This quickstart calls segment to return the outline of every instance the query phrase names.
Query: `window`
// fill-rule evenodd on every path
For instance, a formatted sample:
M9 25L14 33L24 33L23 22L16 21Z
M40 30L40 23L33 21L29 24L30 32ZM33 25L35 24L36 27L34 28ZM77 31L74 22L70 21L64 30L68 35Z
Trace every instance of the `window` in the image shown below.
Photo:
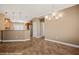
M13 23L14 30L24 30L24 23L14 22L16 23Z

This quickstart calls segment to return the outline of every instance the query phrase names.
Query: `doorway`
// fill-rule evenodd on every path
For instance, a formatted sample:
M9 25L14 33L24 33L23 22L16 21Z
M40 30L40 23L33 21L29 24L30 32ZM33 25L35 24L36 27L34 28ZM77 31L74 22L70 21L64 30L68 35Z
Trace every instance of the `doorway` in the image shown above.
M36 18L35 20L34 18L32 25L33 23L33 37L40 38L40 37L44 37L44 18Z

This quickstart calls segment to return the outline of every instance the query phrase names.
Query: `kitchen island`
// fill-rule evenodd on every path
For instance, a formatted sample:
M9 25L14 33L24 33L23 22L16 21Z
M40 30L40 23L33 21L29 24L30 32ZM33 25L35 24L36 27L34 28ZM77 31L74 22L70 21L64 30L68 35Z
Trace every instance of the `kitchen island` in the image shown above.
M0 30L0 41L3 42L7 42L18 41L22 41L30 39L30 30Z

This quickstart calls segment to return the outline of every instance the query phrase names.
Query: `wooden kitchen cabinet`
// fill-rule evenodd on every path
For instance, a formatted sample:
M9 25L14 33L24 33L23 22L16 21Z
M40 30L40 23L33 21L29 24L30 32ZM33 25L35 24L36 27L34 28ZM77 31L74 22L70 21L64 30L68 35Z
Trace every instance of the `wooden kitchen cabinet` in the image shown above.
M5 30L4 24L5 16L4 15L0 13L0 30Z

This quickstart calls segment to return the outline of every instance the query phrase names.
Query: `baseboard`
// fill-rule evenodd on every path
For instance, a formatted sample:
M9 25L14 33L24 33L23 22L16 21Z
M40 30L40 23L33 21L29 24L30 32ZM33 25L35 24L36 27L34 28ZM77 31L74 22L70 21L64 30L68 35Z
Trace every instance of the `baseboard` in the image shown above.
M68 43L55 40L47 39L45 37L45 40L58 43L61 44L72 47L77 48L79 48L79 45Z
M16 52L10 53L11 52L7 53L8 52L4 53L0 53L0 55L22 55L24 53L14 53Z
M20 39L22 40L1 40L3 41L0 40L2 42L18 42L27 41L31 39L22 39L24 40Z
M44 36L42 36L37 36L34 38L40 38Z

